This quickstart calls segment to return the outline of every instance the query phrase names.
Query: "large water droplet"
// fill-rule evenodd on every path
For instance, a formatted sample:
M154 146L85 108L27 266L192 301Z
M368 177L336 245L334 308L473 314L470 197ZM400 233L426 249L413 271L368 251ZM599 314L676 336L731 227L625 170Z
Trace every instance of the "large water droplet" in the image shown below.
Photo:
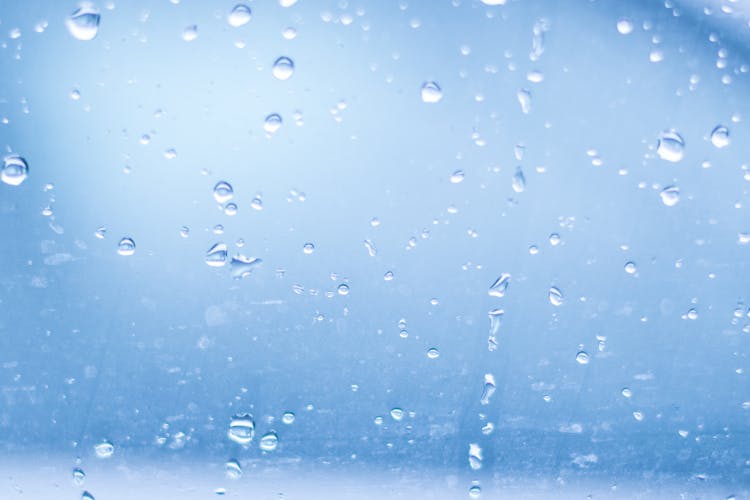
M228 478L234 480L239 479L242 475L242 470L240 462L236 459L231 459L226 462L225 467L225 473Z
M294 62L290 58L282 56L277 59L273 64L272 73L275 78L282 81L287 80L293 75L294 71Z
M82 41L89 41L96 37L99 28L100 18L99 10L90 5L83 5L76 10L66 19L65 24L70 34L75 38Z
M230 262L231 276L234 279L243 279L249 276L254 269L259 266L263 261L259 258L249 257L239 254L232 257Z
M227 434L229 439L241 445L247 445L252 441L255 431L255 423L253 417L249 414L236 414L231 418L229 429Z
M259 445L260 449L264 451L269 452L273 451L277 448L278 444L278 436L274 431L270 431L263 435L260 440Z
M590 358L589 354L585 351L579 351L576 356L576 361L580 364L588 364L590 359Z
M94 448L97 457L102 458L110 458L114 453L114 447L112 443L106 440L95 445Z
M215 244L208 250L206 254L205 259L206 264L212 267L221 267L225 265L227 261L228 253L227 245L221 242Z
M440 87L437 83L432 81L424 82L421 88L421 98L423 102L428 103L437 103L442 99L443 95L442 91Z
M122 256L131 256L134 254L136 247L135 243L133 239L128 237L123 237L118 244L117 253Z
M561 306L564 300L563 294L559 288L555 287L551 287L548 294L549 302L554 306Z
M680 194L679 188L676 186L669 186L660 191L660 197L663 204L670 207L675 205L679 202Z
M214 198L216 202L222 205L232 199L234 194L232 186L228 182L224 181L220 181L214 186L213 193Z
M229 14L227 20L228 24L233 27L240 27L248 23L251 19L251 11L250 7L244 4L237 4L232 10Z
M517 193L522 193L525 189L526 181L521 166L517 167L513 177L512 184L513 190Z
M505 296L508 287L511 279L511 275L507 273L502 273L493 283L490 287L487 294L493 297L501 298Z
M273 113L267 116L264 123L263 127L265 131L269 134L273 134L277 132L281 127L283 122L282 117L278 114Z
M672 162L677 162L683 159L685 143L682 137L676 131L665 131L660 134L657 144L657 154L661 159Z
M28 165L24 158L16 155L11 155L4 158L2 170L0 173L0 180L8 185L17 186L21 184L28 176Z
M482 448L476 443L470 443L469 450L469 463L472 470L477 470L481 469L483 457L482 452Z
M483 405L488 405L492 396L496 390L496 387L494 375L488 373L484 375L484 382L483 391L479 402Z
M727 127L722 125L716 126L711 133L710 140L713 145L718 148L724 148L730 144L730 135L729 131Z

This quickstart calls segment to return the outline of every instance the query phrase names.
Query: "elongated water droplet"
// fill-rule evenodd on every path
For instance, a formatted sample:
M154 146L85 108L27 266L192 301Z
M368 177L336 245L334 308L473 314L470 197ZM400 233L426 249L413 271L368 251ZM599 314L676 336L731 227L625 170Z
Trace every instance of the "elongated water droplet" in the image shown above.
M478 470L482 468L483 453L482 448L476 443L470 443L469 448L469 464L472 470Z
M190 42L196 40L198 37L198 29L197 25L189 25L183 30L182 37L183 41Z
M240 27L248 23L251 19L251 11L250 7L244 4L236 4L229 14L227 18L228 24L233 27Z
M484 382L483 391L479 402L483 405L488 405L492 396L496 390L496 387L494 375L488 373L484 375Z
M424 103L437 103L442 99L443 95L442 91L440 87L436 82L432 81L424 82L421 88L421 98Z
M243 279L249 276L254 269L259 266L263 261L259 258L249 257L239 254L232 257L230 262L231 276L234 279Z
M274 431L270 431L262 436L260 440L259 445L260 449L264 451L269 452L276 450L278 443L278 436Z
M576 361L580 364L588 364L590 359L590 358L589 354L585 351L579 351L576 356Z
M727 147L730 143L730 136L729 131L727 127L722 125L716 126L711 133L710 140L713 145L718 148L722 148Z
M669 186L660 191L660 197L663 204L670 207L675 205L679 202L680 194L680 189L676 186Z
M114 453L114 447L112 443L106 440L95 445L94 448L97 457L102 458L110 458Z
M235 414L231 419L227 435L230 440L242 445L248 445L252 440L255 433L255 423L251 414Z
M99 28L100 18L99 10L90 5L83 5L76 10L66 19L65 24L70 34L75 38L82 41L89 41L96 37Z
M277 58L273 65L272 73L275 78L282 81L287 80L293 75L295 66L293 60L287 57L284 56Z
M513 190L517 193L522 193L525 189L526 181L521 166L517 167L513 177L512 184Z
M672 162L678 162L683 159L685 143L681 135L674 131L669 130L661 133L658 139L656 152L661 159Z
M135 252L136 247L135 243L133 239L128 237L123 237L118 244L117 253L122 256L132 256Z
M263 127L265 131L269 134L273 134L277 132L281 127L283 122L282 117L278 114L269 114L265 119Z
M502 320L504 313L504 309L493 309L488 312L488 316L490 321L490 324L488 340L488 351L496 351L498 344L498 340L497 336L499 332Z
M224 204L233 198L234 194L232 186L226 181L220 181L214 186L213 193L214 198L216 202L222 205Z
M205 259L206 264L212 267L222 267L227 263L228 253L227 245L225 243L219 242L210 247L206 254Z
M490 287L487 294L493 297L501 298L505 296L508 287L511 279L511 275L507 273L502 273L493 283Z
M4 158L2 170L0 173L0 180L6 184L14 186L21 185L28 176L28 165L25 159L16 155L11 155Z
M531 113L531 92L526 89L520 89L517 93L517 98L519 103L521 107L522 113L527 114Z
M364 239L364 244L367 250L370 257L374 257L377 255L377 251L374 245L371 240L367 239L365 241Z
M563 294L559 288L555 287L551 287L548 294L549 302L554 306L560 306L564 302L564 298Z

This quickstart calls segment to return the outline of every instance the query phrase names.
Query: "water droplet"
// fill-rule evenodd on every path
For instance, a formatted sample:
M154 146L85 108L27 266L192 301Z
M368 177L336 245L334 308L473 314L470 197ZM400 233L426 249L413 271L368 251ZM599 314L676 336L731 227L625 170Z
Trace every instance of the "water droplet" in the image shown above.
M394 277L394 273L391 271L387 271L384 275L384 281L392 281Z
M400 408L396 407L396 408L391 409L390 414L394 421L400 421L402 420L404 415L404 411Z
M482 448L476 443L470 443L469 448L469 463L472 470L477 470L481 469L483 457L482 456Z
M346 284L340 284L337 289L338 294L344 296L348 295L350 290L348 285Z
M642 421L644 418L645 417L643 413L639 411L634 411L633 413L633 417L634 417L636 421Z
M512 186L513 190L517 193L522 193L525 189L526 181L521 166L517 167L512 180Z
M232 199L234 195L232 186L228 182L224 181L220 181L214 186L213 193L214 198L216 202L222 205Z
M427 357L430 359L435 359L439 357L440 355L439 350L436 348L429 348L427 352Z
M371 240L367 239L365 241L364 239L364 244L367 250L370 257L375 257L377 254L377 250Z
M484 375L484 382L483 391L479 402L483 405L488 405L492 396L496 390L496 387L494 375L488 373Z
M90 5L83 5L76 10L66 19L65 24L70 34L75 38L82 41L89 41L96 37L99 28L100 18L99 10Z
M106 440L95 445L94 448L97 457L102 458L110 458L114 453L114 447L112 443Z
M136 245L133 239L128 237L123 237L118 244L117 253L122 256L132 256L135 252Z
M312 254L315 251L315 247L313 243L308 242L303 245L303 252L308 255Z
M83 485L86 475L84 471L80 468L74 468L72 472L72 476L74 485L79 486Z
M255 197L251 202L251 206L254 210L259 211L263 210L263 202L261 198L259 197Z
M242 470L240 462L236 459L231 459L226 462L225 467L225 473L227 478L235 480L239 479L242 475Z
M94 234L96 238L100 239L104 239L107 231L105 227L104 226L100 226L95 232Z
M260 258L249 257L240 254L233 256L230 262L231 276L234 279L243 279L250 276L251 272L263 262Z
M269 114L265 119L263 127L265 131L269 134L273 134L277 132L281 128L283 121L279 114Z
M617 30L620 34L625 35L629 34L634 30L634 25L632 21L626 18L622 18L617 21Z
M250 7L244 4L237 4L231 11L228 16L227 19L228 24L233 27L240 27L248 23L251 19L251 11Z
M475 499L480 498L481 496L481 487L478 485L472 485L469 489L469 494L470 498Z
M685 143L682 137L676 131L666 131L661 133L658 139L656 152L661 159L672 162L678 162L683 159Z
M180 230L180 236L183 238L187 238L189 237L190 229L188 226L182 226Z
M622 396L626 398L631 398L632 396L632 390L626 387L621 390L621 392Z
M282 56L277 59L273 64L272 73L275 78L282 81L287 80L293 75L294 71L294 62L290 58Z
M625 264L624 269L627 274L634 274L637 270L636 264L634 262L630 261Z
M501 298L505 296L508 287L511 279L511 275L507 273L502 273L493 283L490 287L487 294L493 297Z
M283 29L282 34L283 38L287 40L292 40L297 37L297 32L295 28L290 26Z
M253 417L249 414L235 414L231 419L228 432L227 434L229 439L241 445L248 445L252 440L255 433L255 423Z
M529 114L531 111L531 92L526 89L520 89L517 93L517 98L521 108L523 114Z
M264 451L269 452L276 450L278 443L278 436L274 431L270 431L262 436L260 440L259 445L260 449Z
M548 294L549 302L554 306L559 306L563 304L564 298L562 293L560 289L556 287L551 287Z
M729 131L727 127L722 125L718 125L712 130L710 138L711 142L715 147L720 148L724 148L730 144L730 135Z
M89 492L88 491L84 491L81 495L81 500L95 500L95 497Z
M529 248L529 254L532 255L537 255L539 251L539 248L535 245L531 245Z
M17 186L21 184L28 176L28 165L25 159L16 155L11 155L4 158L2 170L0 173L0 180L8 185Z
M428 103L437 103L442 99L443 95L442 91L440 87L437 83L432 81L424 82L421 88L421 98L423 102Z
M292 6L296 4L298 0L279 0L279 5L282 7L287 8Z
M669 186L660 191L660 197L663 204L670 207L675 205L679 202L680 192L678 186Z
M496 351L498 344L497 335L499 332L502 320L504 313L504 309L493 309L488 312L488 316L490 321L490 325L488 341L488 351Z
M506 0L481 0L483 4L490 6L495 6L504 5L506 2Z
M696 309L692 308L688 310L687 315L686 315L688 319L693 320L699 319L698 318L698 312Z
M221 267L225 265L227 261L228 256L228 252L227 245L221 242L215 244L208 250L206 254L205 259L206 264L212 267Z
M450 177L450 181L452 184L456 184L461 183L464 179L465 175L463 171L461 170L456 170Z
M285 412L282 417L282 422L287 425L291 425L295 420L295 414L292 412Z
M559 234L557 233L551 233L548 239L551 246L558 246L561 242L561 238Z
M188 25L183 31L182 35L182 39L187 42L191 42L198 38L198 29L197 25Z
M590 360L590 358L589 354L585 351L579 351L576 356L576 361L580 364L585 365L583 364L588 364Z
M226 495L227 490L225 489L227 488L219 487L215 489L214 488L214 493L218 496L222 496Z
M76 101L80 100L81 96L81 94L79 90L77 89L73 89L70 93L70 99Z
M238 206L234 203L227 203L224 208L224 213L228 216L235 216L238 212Z

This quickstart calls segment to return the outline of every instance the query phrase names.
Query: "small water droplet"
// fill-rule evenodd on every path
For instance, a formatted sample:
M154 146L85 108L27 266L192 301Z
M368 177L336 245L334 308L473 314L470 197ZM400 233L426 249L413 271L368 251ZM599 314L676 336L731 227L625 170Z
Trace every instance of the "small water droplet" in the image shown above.
M95 497L89 492L88 491L84 491L81 495L81 500L95 500Z
M183 238L187 238L189 237L190 229L188 226L182 226L180 230L180 236Z
M535 245L531 245L528 250L530 255L537 255L539 251L539 248Z
M554 306L559 306L563 304L564 298L562 293L560 289L556 287L551 287L548 294L549 302Z
M579 351L576 356L576 361L580 364L585 365L583 364L588 364L590 360L590 358L589 354L585 351Z
M630 261L625 264L624 269L627 274L633 274L637 271L637 267L635 263L631 261Z
M348 295L350 290L348 285L346 284L340 284L337 289L338 294L344 296Z
M2 170L0 173L0 180L6 184L14 186L21 185L28 176L28 165L25 159L16 155L11 155L4 158Z
M713 130L710 137L711 143L717 148L723 148L727 147L730 143L730 135L729 131L727 127L722 125L717 125Z
M227 245L221 242L213 245L206 253L205 260L206 264L212 267L222 267L227 263L228 253Z
M215 489L214 492L217 496L222 496L226 495L227 490L225 489L227 488L219 487Z
M183 30L182 35L182 39L187 42L191 42L198 38L198 29L197 25L189 25Z
M440 355L439 351L438 349L433 347L433 348L428 349L427 353L427 357L430 359L437 359Z
M233 188L228 182L224 181L220 181L214 186L213 193L214 198L216 202L222 205L232 199L234 195Z
M100 18L99 10L90 5L83 5L76 10L66 19L65 24L70 34L75 38L82 41L89 41L96 37L99 28Z
M472 485L469 489L469 494L470 498L475 499L480 498L481 496L481 487L478 485Z
M291 40L295 39L297 35L297 30L293 27L289 26L289 27L284 28L282 32L282 37L287 40Z
M394 273L391 271L387 271L384 275L384 281L392 281L394 277Z
M84 483L86 475L84 471L81 468L75 467L72 472L73 484L77 486L81 486Z
M688 319L693 320L694 320L698 319L699 315L697 310L694 308L692 308L688 310L687 315L686 315Z
M136 247L135 243L133 239L128 237L122 237L118 244L117 253L122 256L132 256L135 252Z
M282 422L287 425L291 425L295 420L295 414L292 412L285 412L282 417Z
M307 254L308 255L312 254L315 250L315 247L313 243L308 242L303 245L303 253Z
M94 448L96 455L100 458L110 458L114 453L114 447L112 443L106 440L95 445Z
M634 25L632 21L626 18L622 18L617 21L616 27L617 25L617 30L620 34L625 35L629 34L634 30Z
M506 0L481 0L483 4L490 6L495 6L504 5L506 2Z
M293 60L287 57L284 56L277 58L273 65L272 71L272 75L277 79L282 81L287 80L293 75L295 67Z
M259 445L260 449L264 451L269 452L276 450L278 443L278 436L274 431L270 431L263 435L260 440Z
M644 415L642 412L638 411L634 411L633 413L633 417L634 417L636 421L643 421L644 417Z
M626 387L621 390L621 392L622 396L626 398L631 398L632 396L632 390Z
M393 420L397 421L401 421L403 419L404 415L404 411L400 408L396 407L396 408L391 409L390 414Z
M242 475L242 470L240 462L236 459L229 459L225 464L225 473L227 478L235 480L239 479Z
M296 4L298 0L279 0L279 5L282 7L287 8L292 6Z
M227 203L224 208L224 211L225 215L230 216L235 216L238 212L238 206L234 203Z
M511 275L507 273L502 273L493 283L490 287L487 294L493 297L500 298L505 296L508 287L511 279Z
M255 433L255 423L253 417L249 414L235 414L231 419L227 435L230 440L242 445L248 445L252 440Z
M680 189L676 186L669 186L660 191L660 197L663 204L670 207L675 205L679 202L680 196Z
M517 193L522 193L525 189L526 181L521 166L517 167L512 180L512 186L513 190Z
M432 81L424 82L421 88L421 98L424 103L436 103L440 101L443 97L443 93L440 87L436 82Z
M656 152L661 159L672 162L678 162L683 159L685 143L681 135L674 131L669 130L661 133L658 139Z
M73 89L70 93L70 99L76 101L80 100L81 96L81 94L79 90L77 89Z
M551 246L558 246L561 242L561 238L559 234L557 233L551 233L548 239Z
M453 184L457 184L463 182L465 175L463 171L461 170L456 170L450 177L450 182Z
M248 23L251 19L251 11L250 7L244 4L236 4L229 14L227 18L228 24L233 27L240 27Z
M269 134L273 134L277 132L281 127L283 122L282 117L278 114L269 114L265 119L263 127L265 131Z

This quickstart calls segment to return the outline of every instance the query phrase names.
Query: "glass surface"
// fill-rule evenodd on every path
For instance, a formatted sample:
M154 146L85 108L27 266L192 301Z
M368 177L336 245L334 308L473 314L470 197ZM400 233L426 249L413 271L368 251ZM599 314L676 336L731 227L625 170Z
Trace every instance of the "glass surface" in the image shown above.
M67 1L3 0L0 4L0 139L3 150L0 199L0 498L115 499L302 498L748 498L750 494L750 206L748 6L744 1L345 0L295 1L109 0L85 5Z

